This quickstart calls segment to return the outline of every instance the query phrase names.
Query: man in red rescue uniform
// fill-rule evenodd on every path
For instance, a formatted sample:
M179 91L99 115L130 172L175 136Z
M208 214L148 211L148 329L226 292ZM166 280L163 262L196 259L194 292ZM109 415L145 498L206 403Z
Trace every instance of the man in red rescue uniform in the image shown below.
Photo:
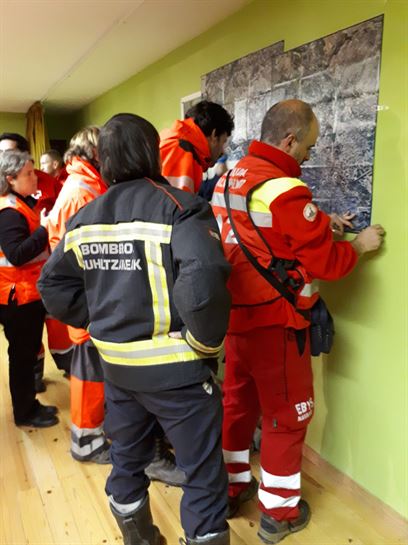
M302 448L307 428L313 414L313 385L307 312L319 297L313 283L315 279L336 280L352 272L361 254L378 249L382 242L383 228L376 224L360 232L351 242L333 240L333 231L343 220L336 215L336 224L312 202L312 195L306 184L299 179L302 163L307 160L319 134L318 122L309 105L299 100L289 100L277 104L268 111L263 121L260 141L251 142L247 156L240 160L230 174L228 185L231 221L226 208L226 175L217 183L212 202L214 212L220 227L225 254L232 267L229 287L232 294L232 310L226 342L226 370L224 384L223 450L229 476L229 515L233 516L242 502L256 494L257 482L250 474L249 449L258 418L262 414L261 477L258 493L261 517L258 535L265 543L276 543L288 535L305 527L310 519L310 509L306 501L301 499L301 468ZM287 276L287 285L295 295L295 306L281 296L251 263L241 249L230 223L232 222L240 240L264 268L269 267L274 255L276 267Z
M68 334L67 326L47 315L45 321L48 339L48 346L58 369L62 370L69 375L72 355L73 346ZM38 191L34 196L37 200L34 210L39 214L45 208L48 214L54 205L62 186L61 181L49 174L41 170L35 169L35 173L38 181ZM29 152L29 143L22 135L15 133L2 133L0 136L0 151L5 151L15 149ZM44 360L45 353L43 345L38 356L38 361L35 370L35 386L36 392L44 392L47 388L43 380Z
M184 120L177 120L171 129L166 129L161 132L160 153L162 164L162 174L172 186L193 193L197 194L203 179L203 173L223 155L225 145L234 127L233 119L227 111L219 104L204 100L191 107L187 112Z

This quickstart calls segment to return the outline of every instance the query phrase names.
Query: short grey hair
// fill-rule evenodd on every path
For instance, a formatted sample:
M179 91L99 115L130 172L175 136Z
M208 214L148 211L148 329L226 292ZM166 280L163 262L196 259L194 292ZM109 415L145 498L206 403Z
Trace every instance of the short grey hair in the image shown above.
M261 140L274 145L279 145L281 141L285 139L289 134L293 134L300 143L307 135L315 116L310 105L300 100L290 99L278 103L269 109L263 120L261 131Z
M25 151L24 152L17 150L9 150L5 151L0 151L0 195L5 195L9 193L11 189L10 185L7 179L8 176L15 178L28 161L33 161L31 155Z

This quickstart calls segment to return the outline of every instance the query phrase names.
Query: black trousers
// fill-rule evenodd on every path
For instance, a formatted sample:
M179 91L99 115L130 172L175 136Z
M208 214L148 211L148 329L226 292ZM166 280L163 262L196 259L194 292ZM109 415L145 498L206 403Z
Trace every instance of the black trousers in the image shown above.
M226 522L227 494L228 479L222 456L221 437L222 413L221 392L211 379L205 383L200 383L177 389L146 393L130 391L119 388L106 380L105 385L105 431L108 438L112 440L111 457L113 467L106 486L106 491L117 503L130 504L146 496L149 480L143 472L154 456L154 438L157 434L157 419L174 448L178 467L185 472L187 478L181 503L181 523L187 536L191 538L213 532L221 532L227 528Z
M15 422L22 422L34 412L38 404L35 398L35 390L34 371L40 349L45 316L45 311L43 303L39 300L23 305L17 305L13 303L6 305L0 305L0 322L3 326L5 335L9 345L8 349L9 361L9 384Z

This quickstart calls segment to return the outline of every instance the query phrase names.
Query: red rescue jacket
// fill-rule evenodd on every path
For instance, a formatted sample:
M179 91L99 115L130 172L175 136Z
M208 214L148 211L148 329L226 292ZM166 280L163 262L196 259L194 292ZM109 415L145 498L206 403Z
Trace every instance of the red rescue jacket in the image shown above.
M317 286L312 283L314 279L333 280L348 274L357 262L357 255L349 242L335 242L330 228L330 218L312 202L312 195L305 183L298 179L300 167L292 157L280 150L263 142L253 141L249 148L249 154L239 161L231 173L229 183L230 204L233 221L241 239L263 267L267 268L271 262L271 256L294 262L293 268L287 272L299 285L296 293L296 308L309 309L318 297ZM308 321L264 279L247 259L239 246L229 223L224 194L225 174L216 186L212 202L213 210L220 228L225 255L232 266L232 271L229 282L233 303L230 322L230 332L238 332L269 325L278 325L300 329L308 327Z

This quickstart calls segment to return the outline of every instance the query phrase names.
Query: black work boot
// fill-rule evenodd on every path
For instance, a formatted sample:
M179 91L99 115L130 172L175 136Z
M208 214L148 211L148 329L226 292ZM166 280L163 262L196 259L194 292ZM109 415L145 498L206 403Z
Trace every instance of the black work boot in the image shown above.
M162 536L157 526L154 525L150 509L149 498L147 495L143 501L143 502L135 512L125 515L119 513L111 503L110 506L111 511L114 516L123 536L124 545L160 545Z
M304 500L300 500L298 505L300 513L296 519L278 521L262 512L258 534L259 538L265 543L270 544L276 544L289 534L299 531L306 527L311 517L311 512L308 503Z
M216 534L210 537L193 538L179 538L179 545L230 545L230 534L229 529L224 531Z
M172 486L181 486L185 483L186 479L184 472L177 467L174 456L167 446L162 438L155 438L155 454L153 460L145 470L145 474L152 480L160 481Z
M228 500L227 519L232 518L238 511L241 504L248 501L254 497L258 490L258 482L255 477L252 477L249 486L237 495L233 497L229 495Z

